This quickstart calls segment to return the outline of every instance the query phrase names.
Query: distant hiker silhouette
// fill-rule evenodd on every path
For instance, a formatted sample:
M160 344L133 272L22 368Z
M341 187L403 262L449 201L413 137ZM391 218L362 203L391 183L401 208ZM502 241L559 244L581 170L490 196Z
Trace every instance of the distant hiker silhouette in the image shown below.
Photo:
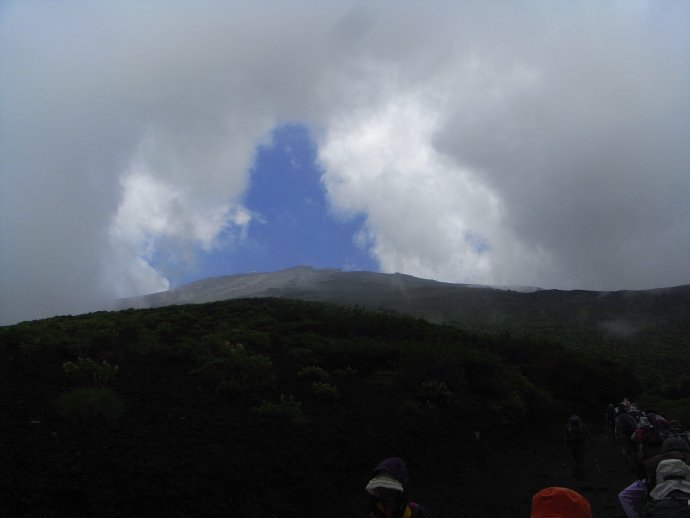
M591 506L588 500L579 493L571 489L563 487L548 487L541 490L533 496L530 518L592 518Z
M630 406L621 406L619 414L615 421L615 437L621 446L621 450L626 464L634 474L636 471L634 459L635 449L631 436L635 431L637 424L637 420L629 411Z
M400 458L387 458L379 463L374 470L374 475L368 483L366 489L371 496L369 508L371 518L431 518L431 514L424 508L413 502L409 501L409 478L406 466Z
M587 428L579 416L573 414L567 421L565 433L565 443L569 450L574 461L573 472L573 476L579 479L585 479L584 464L584 456L586 443L592 444L592 440Z

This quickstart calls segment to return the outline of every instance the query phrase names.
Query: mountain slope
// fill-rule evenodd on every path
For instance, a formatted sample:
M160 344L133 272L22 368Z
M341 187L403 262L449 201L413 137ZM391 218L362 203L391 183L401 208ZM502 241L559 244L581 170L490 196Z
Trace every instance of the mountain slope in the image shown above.
M0 397L3 468L0 472L0 516L146 517L309 516L351 517L366 514L367 497L364 487L374 466L386 456L401 456L409 465L414 497L431 509L435 517L528 516L531 496L544 486L556 484L576 487L589 497L597 517L617 518L616 494L629 478L614 442L602 435L595 468L590 455L587 482L571 478L568 453L561 443L562 424L573 410L596 425L610 397L635 394L624 369L615 377L603 364L557 347L531 347L525 343L505 341L494 351L491 339L472 336L452 326L434 325L419 319L320 303L264 298L52 318L0 328ZM520 351L520 359L501 355L505 347Z
M240 298L274 297L353 305L390 312L399 312L424 318L436 323L450 323L474 332L509 333L515 336L540 338L583 349L597 350L606 345L622 359L641 365L655 364L661 357L680 372L690 368L690 359L687 350L690 345L690 285L652 290L611 292L546 290L531 288L502 289L490 287L447 283L416 278L408 275L365 272L348 272L332 269L320 270L302 266L277 272L244 274L205 279L169 291L121 301L121 307L158 307L174 304L201 303Z

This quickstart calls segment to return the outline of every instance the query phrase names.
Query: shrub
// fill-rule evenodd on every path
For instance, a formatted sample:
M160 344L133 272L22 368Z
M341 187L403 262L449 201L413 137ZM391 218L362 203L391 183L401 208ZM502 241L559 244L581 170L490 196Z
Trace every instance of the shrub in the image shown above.
M290 349L287 353L289 357L295 364L302 365L314 365L317 361L317 355L311 349L302 347L297 347Z
M396 372L392 370L388 369L383 369L379 370L376 370L371 373L367 381L367 382L375 385L384 386L394 386L396 383Z
M301 369L297 373L298 378L300 378L315 381L323 381L328 380L329 376L328 372L324 369L320 367L314 365L310 365Z
M433 405L443 405L447 404L452 394L445 382L433 380L423 382L418 386L417 391L418 395L426 402Z
M210 385L220 392L227 393L239 393L246 392L271 385L275 380L272 369L272 363L270 358L260 355L249 354L244 349L238 349L233 352L208 361L190 373L199 377L203 383Z
M62 364L63 371L69 380L78 383L90 383L96 386L103 386L109 383L116 375L119 369L119 366L111 365L105 361L98 362L92 359L79 357L76 362L66 362Z
M419 404L415 401L407 399L402 402L399 406L398 409L400 413L407 417L414 418L419 418L422 414L422 410Z
M333 401L339 399L340 395L337 387L325 382L314 382L312 385L312 390L315 396L319 399L325 401Z
M124 411L124 402L111 389L104 387L90 387L73 389L63 394L57 402L58 413L67 420L83 426L93 424L114 422Z
M274 419L282 421L286 421L299 426L304 425L306 421L301 406L301 402L294 399L293 395L285 396L282 393L278 402L263 401L258 407L254 408L255 413L260 417L266 419Z
M332 373L335 376L339 376L344 377L349 376L353 376L357 375L358 371L359 370L353 369L349 364L347 367L333 370Z

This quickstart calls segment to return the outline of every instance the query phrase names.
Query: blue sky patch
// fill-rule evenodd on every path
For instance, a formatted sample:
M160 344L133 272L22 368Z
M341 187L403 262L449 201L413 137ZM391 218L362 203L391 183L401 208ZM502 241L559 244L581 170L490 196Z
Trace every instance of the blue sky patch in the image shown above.
M354 244L353 237L363 225L363 215L348 221L340 220L331 214L320 178L322 173L317 164L316 147L307 129L300 125L285 125L274 130L271 144L258 149L255 165L251 173L250 186L243 201L244 206L255 215L245 237L217 250L199 253L195 270L204 272L202 277L208 277L256 271L274 271L298 265L307 265L319 268L378 271L378 266L368 253ZM188 275L177 279L170 279L175 286L196 280Z

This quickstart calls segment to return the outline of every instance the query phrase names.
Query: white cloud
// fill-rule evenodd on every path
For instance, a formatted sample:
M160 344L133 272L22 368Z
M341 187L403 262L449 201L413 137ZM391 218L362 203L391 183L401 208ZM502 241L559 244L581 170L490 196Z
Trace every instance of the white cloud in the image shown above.
M0 25L0 322L88 309L109 296L163 289L168 282L155 260L163 256L183 264L197 251L239 240L256 216L241 207L256 149L275 126L287 122L305 123L315 132L332 209L343 217L363 213L366 222L357 239L368 244L383 269L444 280L594 289L645 288L690 282L690 221L689 70L690 5L685 2L445 2L335 2L317 6L304 2L92 2L64 0L58 3L18 0L3 3Z

